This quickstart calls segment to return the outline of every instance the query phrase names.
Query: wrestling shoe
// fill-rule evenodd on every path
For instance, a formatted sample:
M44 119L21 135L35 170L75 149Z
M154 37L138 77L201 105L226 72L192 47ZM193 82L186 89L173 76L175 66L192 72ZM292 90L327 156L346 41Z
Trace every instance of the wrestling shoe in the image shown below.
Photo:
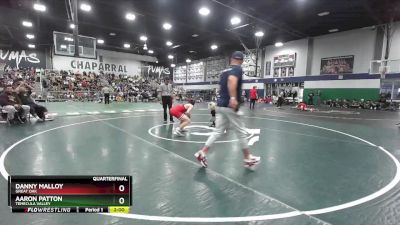
M21 124L23 124L27 122L27 118L25 117L21 117L20 120Z
M174 133L175 135L180 137L184 136L184 135L180 129L179 127L177 128L176 128Z
M206 156L204 154L201 150L196 153L194 155L201 165L202 167L207 168L208 165Z
M54 117L50 115L46 114L44 120L45 121L53 121L54 119Z
M244 159L244 167L251 170L255 170L257 166L260 162L261 161L261 157L257 156L250 155L249 159Z

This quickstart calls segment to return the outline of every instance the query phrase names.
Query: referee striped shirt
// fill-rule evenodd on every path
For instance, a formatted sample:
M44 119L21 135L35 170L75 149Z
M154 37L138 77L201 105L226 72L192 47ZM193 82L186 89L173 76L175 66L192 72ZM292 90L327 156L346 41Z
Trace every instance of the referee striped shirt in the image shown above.
M172 84L166 84L164 83L159 86L159 91L161 96L172 96L173 94L173 89Z

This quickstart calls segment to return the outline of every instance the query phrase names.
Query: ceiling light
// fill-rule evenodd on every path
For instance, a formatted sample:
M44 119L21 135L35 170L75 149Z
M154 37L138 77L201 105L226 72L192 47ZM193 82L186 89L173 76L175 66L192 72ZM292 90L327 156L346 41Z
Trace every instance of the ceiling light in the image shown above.
M362 29L369 29L373 30L376 29L376 26L370 26L361 28Z
M177 66L175 64L171 64L172 69L173 68Z
M68 47L65 45L60 45L61 50L62 49L66 49Z
M130 48L130 44L126 43L124 44L124 48Z
M116 33L112 33L114 32L108 34L111 36L116 36Z
M165 23L164 22L163 27L165 30L170 30L172 27L173 26L169 23Z
M230 21L232 25L236 25L241 23L241 19L239 17L235 16L233 17L232 17Z
M33 26L32 22L28 21L22 21L22 25L26 27L32 27Z
M324 12L319 13L316 15L323 17L321 16L326 16L330 14L330 12L326 11Z
M70 24L70 26L68 26L72 29L76 29L74 28L76 27L75 24Z
M238 29L249 26L251 24L248 23L243 25L241 25L233 28L230 30L234 30Z
M35 3L33 6L33 8L37 11L43 12L46 11L46 6L42 4L38 3Z
M29 39L33 39L36 37L32 34L26 34L26 37Z
M143 41L147 41L148 40L147 36L142 35L141 37L140 35L140 40Z
M214 50L215 50L219 47L217 45L213 44L212 46L211 44L211 49Z
M168 59L173 59L175 57L172 55L168 55Z
M135 20L136 17L135 14L131 13L127 13L125 17L126 19L131 21Z
M34 48L37 47L33 44L28 44L28 48Z
M199 36L198 34L193 34L192 37L196 37L195 38Z
M283 43L281 42L276 42L275 45L275 47L282 47L283 45Z
M155 62L158 64L158 61Z
M148 50L148 52L149 54L153 54L155 52L152 50Z
M104 40L102 39L98 39L97 42L99 44L104 44Z
M337 32L340 30L336 28L334 29L330 29L329 31L330 33Z
M176 45L172 47L174 49L180 47L182 45Z
M198 12L199 12L200 15L205 16L209 15L210 14L210 10L206 7L201 7L203 8L200 8Z
M168 46L172 46L174 44L170 41L167 41L166 44Z
M260 31L259 31L255 33L255 36L258 37L263 37L264 36L264 32Z
M189 53L196 53L196 51L190 50Z
M83 11L84 11L88 12L91 11L91 6L89 4L83 3L80 5L80 9Z
M64 40L67 41L72 42L75 40L73 38L69 37L65 37Z
M190 59L186 59L186 63L190 63L192 61Z

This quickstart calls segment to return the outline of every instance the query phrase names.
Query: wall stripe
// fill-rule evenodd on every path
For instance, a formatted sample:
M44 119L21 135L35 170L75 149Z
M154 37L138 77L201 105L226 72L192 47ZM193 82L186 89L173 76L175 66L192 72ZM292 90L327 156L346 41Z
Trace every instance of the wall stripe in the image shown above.
M243 83L285 83L302 82L307 81L330 80L352 80L375 79L380 79L380 75L378 74L374 74L362 73L360 74L356 74L334 75L320 75L300 76L296 77L276 78L272 78L248 80L243 80ZM397 73L393 74L388 74L386 75L386 79L400 79L400 73ZM203 85L218 84L218 80L214 82L204 82L192 83L189 85ZM174 84L180 86L184 84ZM341 75L343 79L338 79L340 78Z
M339 80L319 81L306 81L304 84L304 88L307 89L316 89L321 88L319 89L330 88L380 88L380 80L378 79L364 79L362 80Z
M257 89L264 89L264 83L245 83L242 85L242 89L252 89L254 85L255 87L256 85Z
M332 99L336 99L361 100L361 99L368 100L375 100L373 101L379 100L379 93L380 89L376 88L326 88L324 89L304 89L303 96L303 100L308 101L309 99L308 95L311 93L317 94L319 90L320 91L321 97L321 101ZM313 99L316 101L316 98Z
M215 88L218 88L218 85L212 84L214 85L210 85L209 83L206 85L185 85L179 86L185 90L211 90Z

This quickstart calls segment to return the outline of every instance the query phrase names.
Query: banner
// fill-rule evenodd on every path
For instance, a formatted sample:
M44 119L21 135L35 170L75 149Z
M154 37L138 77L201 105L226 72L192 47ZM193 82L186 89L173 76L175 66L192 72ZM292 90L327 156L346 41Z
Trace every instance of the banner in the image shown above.
M265 71L265 77L272 75L271 74L271 61L267 61L265 65L265 69L266 73Z
M174 68L173 77L173 82L176 83L186 83L187 79L186 72L187 74L187 66L185 65L183 66L177 66Z
M295 68L293 67L288 67L288 75L289 77L293 77L294 76L294 72Z
M108 55L104 54L98 54L97 59L93 59L81 58L65 56L53 55L53 68L57 70L62 70L78 72L92 72L99 73L99 72L127 75L132 76L141 75L142 62L125 58L121 54L121 57L112 57Z
M292 53L294 54L287 54L276 56L274 58L274 68L279 67L295 67L296 63L296 53Z
M351 56L343 56L337 57L323 58L321 59L321 63L320 74L344 74L353 73L354 55L349 55Z
M244 53L244 57L242 67L243 71L244 79L246 79L246 76L252 78L256 77L256 63L257 57L255 48L249 51L251 52L246 51L242 53ZM260 67L261 66L258 66L258 70Z
M31 68L46 69L46 64L45 55L44 53L37 50L14 50L0 49L0 71L2 71L13 68L22 69L27 68Z
M205 66L203 62L204 61L193 61L192 63L188 65L187 70L187 83L204 82L205 80L205 75L204 77L205 71Z
M292 53L290 54L286 54L275 56L273 59L273 63L274 70L273 77L281 77L294 76L294 71L296 64L296 53Z
M206 81L209 82L215 81L219 81L220 75L224 69L225 70L228 66L228 61L230 60L226 57L222 56L217 56L213 57L209 57L205 59L206 67Z
M167 77L171 79L172 77L171 69L168 67L160 66L157 64L147 64L149 65L144 65L142 68L142 75L143 77L158 78L165 78Z
M274 68L273 78L274 77L279 77L280 75L280 68Z

